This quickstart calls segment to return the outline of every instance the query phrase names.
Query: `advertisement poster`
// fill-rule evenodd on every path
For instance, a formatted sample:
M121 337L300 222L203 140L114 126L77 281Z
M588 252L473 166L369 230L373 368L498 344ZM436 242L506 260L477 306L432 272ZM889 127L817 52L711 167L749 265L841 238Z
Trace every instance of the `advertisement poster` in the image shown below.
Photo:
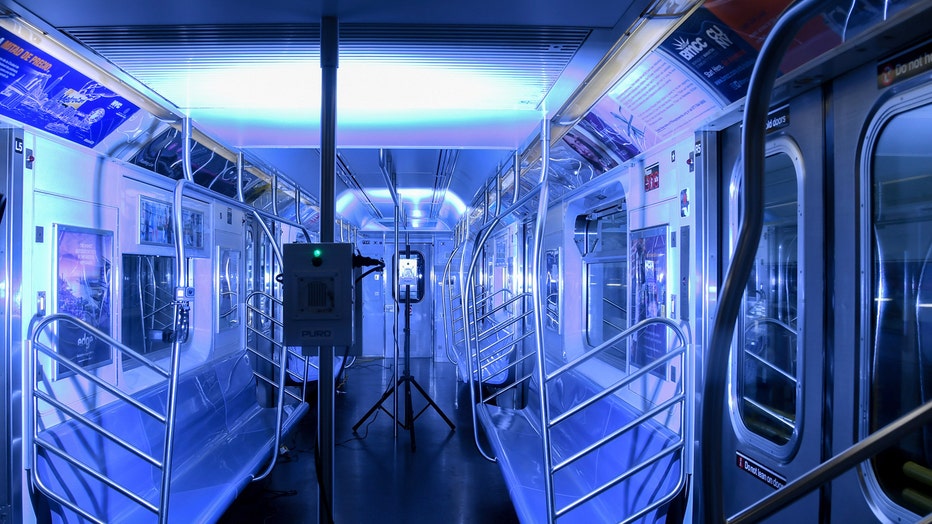
M666 57L653 53L640 62L599 100L577 127L587 126L600 136L607 149L623 162L656 145L662 138L686 128L690 128L719 109L711 94L688 76Z
M631 281L631 303L633 307L632 325L647 318L665 316L666 290L667 234L667 226L659 226L630 232L629 262ZM633 339L630 353L632 366L640 367L649 364L667 353L667 328L663 325L651 325L640 331ZM661 366L651 372L662 378L666 377L666 366Z
M701 8L692 15L659 46L675 59L691 70L730 102L744 97L758 51L706 8Z
M111 298L112 288L111 277L113 232L63 226L59 226L57 244L57 276L58 280L57 311L77 318L109 335L111 331ZM85 368L98 366L111 361L111 346L85 330L66 322L61 324L58 345L58 353ZM61 377L74 373L68 366L58 364L56 376Z
M605 173L620 164L600 143L596 138L589 134L581 125L577 125L563 136L562 140L574 151L589 163L598 174Z
M0 114L74 142L92 147L105 138L137 111L138 107L29 43L6 30L0 29Z

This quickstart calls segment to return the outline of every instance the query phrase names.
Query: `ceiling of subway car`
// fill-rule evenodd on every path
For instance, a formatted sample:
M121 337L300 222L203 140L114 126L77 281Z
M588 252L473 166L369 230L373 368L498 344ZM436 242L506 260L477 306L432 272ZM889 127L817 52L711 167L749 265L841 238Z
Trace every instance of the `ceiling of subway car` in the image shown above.
M384 167L387 156L411 227L450 230L478 189L537 133L543 113L557 111L651 1L620 2L609 0L432 1L337 0L325 1L267 0L260 3L244 0L172 0L126 4L118 0L87 0L80 2L4 1L13 10L60 31L108 61L192 119L196 128L226 145L249 150L293 179L314 196L319 192L320 101L319 25L322 16L335 16L340 24L340 61L337 76L337 141L338 153L337 212L365 229L387 229L394 217Z

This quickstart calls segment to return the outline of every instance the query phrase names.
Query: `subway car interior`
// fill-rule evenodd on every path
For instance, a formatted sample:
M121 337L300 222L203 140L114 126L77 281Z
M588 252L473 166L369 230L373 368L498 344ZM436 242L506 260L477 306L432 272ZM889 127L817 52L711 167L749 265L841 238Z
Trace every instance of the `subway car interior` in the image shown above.
M165 0L158 2L0 0L0 420L0 523L565 523L932 522L932 24L931 0L547 0L515 2Z

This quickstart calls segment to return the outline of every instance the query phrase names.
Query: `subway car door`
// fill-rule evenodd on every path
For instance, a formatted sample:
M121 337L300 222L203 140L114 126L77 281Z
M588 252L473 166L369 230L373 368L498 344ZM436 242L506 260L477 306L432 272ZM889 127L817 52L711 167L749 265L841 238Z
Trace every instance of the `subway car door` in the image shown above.
M723 490L725 514L731 516L820 464L823 444L821 427L825 398L823 387L823 226L822 199L823 133L821 92L813 89L772 110L768 126L764 182L764 225L755 261L738 316L731 350L722 438L723 486L711 488ZM718 196L723 213L720 234L722 259L731 259L742 212L739 208L741 131L738 123L720 133L721 185ZM816 491L772 518L772 522L815 522L819 516L820 494Z
M837 266L835 272L837 299L835 385L837 399L833 454L864 438L932 398L932 169L932 133L932 81L929 74L883 76L886 70L907 71L906 65L931 52L929 43L868 64L834 81L836 116L836 191L843 193L835 211ZM907 435L844 478L832 488L832 519L850 521L873 510L878 521L915 522L932 511L932 424ZM860 203L843 208L843 202Z
M0 283L2 287L0 310L0 335L3 339L4 348L0 357L0 451L2 466L0 472L0 522L6 517L12 522L23 519L22 498L23 494L22 425L21 417L22 397L22 341L23 337L21 308L13 297L19 296L22 284L22 261L15 258L14 253L21 251L24 240L22 209L23 198L18 192L23 184L24 148L22 130L8 128L0 130L0 214L0 262Z

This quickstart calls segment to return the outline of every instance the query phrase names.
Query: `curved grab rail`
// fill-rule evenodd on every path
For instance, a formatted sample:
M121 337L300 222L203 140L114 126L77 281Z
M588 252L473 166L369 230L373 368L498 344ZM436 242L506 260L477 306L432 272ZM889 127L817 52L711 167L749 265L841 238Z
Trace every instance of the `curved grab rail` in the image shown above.
M751 76L746 97L742 126L742 152L744 164L741 192L744 218L741 223L733 259L728 269L721 291L718 310L711 333L703 388L701 422L701 470L703 478L700 485L714 492L703 494L703 522L710 524L721 522L724 518L722 490L722 439L717 437L723 424L725 386L729 353L731 341L745 286L753 265L763 228L763 177L759 176L764 170L766 120L779 65L797 32L824 6L829 4L828 0L799 0L788 8L776 22L758 54Z
M276 215L272 215L238 201L215 193L186 178L177 181L174 191L173 212L176 256L175 295L176 322L175 331L179 329L178 317L181 312L186 312L189 307L187 282L189 282L185 254L182 217L182 205L186 189L209 197L255 215L264 232L269 239L280 265L283 256L279 247L263 218L269 218L278 222L300 228L305 234L305 238L311 238L306 229L302 224L284 219ZM283 394L280 393L277 404L277 428L274 450L278 450L280 446L283 405ZM172 370L178 369L178 363L180 356L180 345L185 337L175 337L172 346ZM270 468L253 481L260 480L269 474L277 461L277 451L274 451ZM169 386L169 397L173 399L177 388L177 376L173 376ZM285 373L280 373L278 386L280 392L284 391L285 381ZM163 497L162 504L167 508L168 501L167 486L163 485ZM166 456L171 451L172 441L166 435ZM183 154L189 156L190 152L189 140L184 140L185 144ZM170 419L174 421L174 402L170 406ZM287 357L283 345L282 361Z
M598 346L585 352L579 356L563 365L552 373L546 375L545 378L548 382L554 379L559 375L575 368L613 346L626 338L650 325L657 324L662 324L668 326L676 335L679 340L680 344L674 348L685 347L688 343L688 335L684 330L682 325L672 320L665 317L651 317L640 321L622 332L615 335Z
M168 372L144 355L121 343L108 334L80 319L71 315L61 313L57 313L43 317L39 320L31 324L30 331L26 336L34 343L39 343L38 337L42 330L46 328L51 323L62 320L70 321L124 353L129 355L142 364L166 378L168 377ZM59 357L63 359L66 357Z
M473 277L477 260L481 252L481 245L477 237L468 269L465 273L466 277L461 279L463 290L461 294L463 304L464 332L464 343L466 351L467 375L466 381L470 391L470 408L472 421L474 441L478 450L483 457L490 461L495 462L495 458L481 446L478 427L478 416L476 408L476 387L474 374L473 361L470 357L472 342L476 337L476 352L479 348L477 336L478 332L478 322L475 316L475 310L467 305L475 303L475 290L473 286ZM471 333L471 328L475 328L476 334Z
M461 264L461 274L467 275L463 280L463 290L460 296L465 298L464 304L475 304L478 299L475 296L473 284L476 266L479 256L482 252L482 246L502 219L512 213L539 193L543 194L544 190L539 187L528 192L514 204L496 215L493 219L479 228L474 243L474 247L468 268L465 273L462 270L462 262L465 258L465 249ZM479 441L478 426L478 420L476 411L475 386L474 372L471 359L467 358L468 382L470 386L473 423L475 443L481 454L487 459L491 461L495 460L492 456L484 451ZM469 308L465 308L464 313L464 324L466 331L464 338L468 356L472 353L470 346L475 338L475 352L478 357L480 348L478 336L473 337L468 326L475 326L478 333L478 318L469 318ZM491 297L484 297L480 300L486 300Z
M451 336L452 326L454 321L453 308L453 299L452 292L447 298L447 291L450 279L452 263L457 253L463 246L464 242L456 245L452 251L442 273L441 296L442 305L441 309L442 321L441 323L444 331L444 340L446 344L446 355L449 362L454 364L458 363L453 349L453 341ZM449 320L447 317L447 305L449 302ZM448 326L448 319L450 325Z
M287 373L287 360L288 352L286 346L277 342L272 344L279 347L280 356L279 359L279 375L277 384L276 417L276 426L275 443L273 449L272 457L264 470L259 475L254 475L252 481L254 482L262 480L268 476L274 468L277 462L278 452L281 443L285 390L285 381ZM261 291L254 291L246 297L246 304L249 304L254 297L261 296L275 304L282 305L282 301ZM306 376L308 362L306 357L304 357L305 365L305 378Z
M611 431L570 456L562 457L560 463L549 465L551 475L590 454L632 430L666 412L670 412L680 405L680 433L678 439L670 443L662 450L557 510L553 505L548 508L556 519L564 515L666 457L675 453L682 453L686 445L685 412L688 396L681 377L677 385L678 392L622 426ZM576 404L549 421L545 419L545 433L579 413L647 375L676 358L685 359L689 336L683 325L665 317L651 317L641 321L567 363L545 377L547 381L551 381L574 369L627 338L652 325L661 324L671 329L678 339L677 343L665 353L595 394ZM686 482L685 472L681 469L676 486L666 495L626 518L624 522L632 522L673 499ZM549 418L549 413L543 417Z
M798 382L797 377L783 369L778 365L755 353L749 350L745 346L744 355L758 362L762 365L778 374L794 384ZM757 319L749 323L745 330L746 334L755 328L762 325L774 325L782 329L788 333L793 337L798 337L798 331L787 323L775 318L769 317ZM768 409L766 411L769 415L774 416Z
M39 390L34 383L40 376L34 373L28 384L33 405L31 440L31 457L33 465L38 462L38 447L40 446L128 498L156 515L160 523L167 521L167 505L156 506L111 478L71 456L52 442L42 440L38 434L37 410L38 406L37 399L45 402L69 415L72 419L88 427L161 471L163 489L171 483L164 478L170 473L171 456L163 452L162 461L152 456L51 396ZM58 313L31 322L27 336L31 346L30 361L35 362L39 350L55 361L64 364L75 373L166 426L166 434L173 435L174 421L169 415L174 398L167 399L166 413L162 414L143 404L107 381L86 370L79 364L48 347L40 340L45 329L54 323L69 322L136 360L168 381L177 380L177 374L172 370L166 371L149 358L126 346L101 330L71 315ZM92 522L102 522L69 500L58 495L43 482L35 468L30 468L30 476L35 486L45 495Z
M260 213L256 210L252 208L251 212L255 217L261 228L268 239L279 267L283 267L283 255L282 250L275 238L271 230L268 226Z
M488 319L503 310L504 310L518 302L526 296L525 292L517 295L511 290L507 288L501 288L501 289L491 294L487 299L481 300L479 302L485 302L494 301L494 298L499 295L510 295L510 298L506 298L498 305L493 307L477 318L477 321L484 321Z
M747 327L744 332L747 332L762 324L769 324L778 326L788 332L793 336L798 336L797 329L785 322L776 318L770 317L764 317L762 318L754 319Z
M476 306L481 305L494 300L497 295L504 294L509 294L514 298L514 292L508 288L503 287L493 291L487 291L478 296L474 296L472 304Z

